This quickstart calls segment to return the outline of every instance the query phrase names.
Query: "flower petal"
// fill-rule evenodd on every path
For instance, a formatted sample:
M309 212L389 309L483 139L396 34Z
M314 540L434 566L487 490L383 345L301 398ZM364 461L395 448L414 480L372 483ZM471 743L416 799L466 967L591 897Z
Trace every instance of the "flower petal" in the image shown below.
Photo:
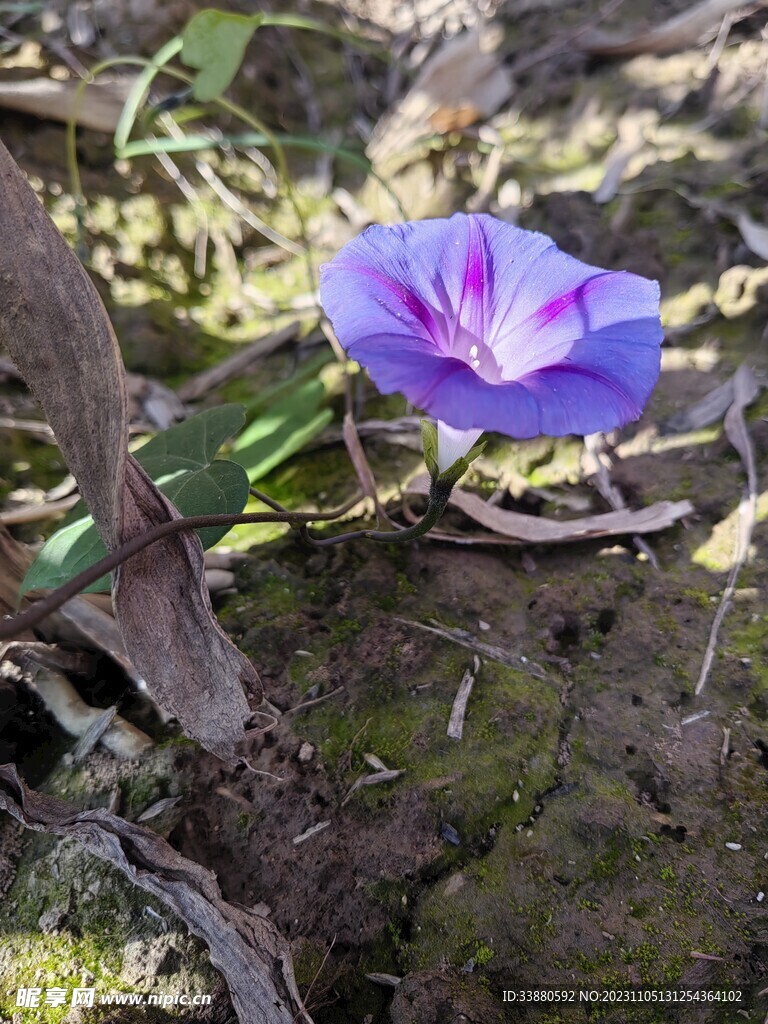
M389 226L374 225L344 247L332 262L320 268L322 304L342 344L347 348L356 341L374 334L389 335L409 332L443 351L448 350L458 322L457 316L465 286L469 239L467 217L454 217L447 221L432 220Z
M485 215L456 215L447 221L426 221L389 227L373 226L345 247L332 262L321 269L321 293L324 306L343 345L366 368L382 393L402 392L414 404L458 431L488 429L523 438L543 432L557 435L607 430L638 417L658 377L662 334L658 311L658 285L635 275L599 270L560 252L548 236L516 228Z
M597 344L603 345L613 341L633 346L646 344L657 349L663 337L658 313L659 289L656 283L629 273L601 271L579 263L580 272L566 266L566 274L559 279L568 286L549 298L523 319L517 321L517 316L533 300L533 293L541 283L536 275L533 284L526 283L525 290L529 292L525 302L515 309L508 325L497 325L498 333L492 347L494 355L501 366L503 379L520 379L527 373L573 359L573 346L590 338ZM552 267L552 278L540 294L550 291L552 281L558 278ZM578 262L556 251L558 258L570 264ZM573 282L576 272L581 274L582 281ZM541 261L546 264L552 261L546 258Z
M482 428L475 428L468 430L458 430L450 426L441 420L438 420L437 425L438 442L437 457L438 470L442 473L451 468L458 459L465 457L475 444L483 432Z

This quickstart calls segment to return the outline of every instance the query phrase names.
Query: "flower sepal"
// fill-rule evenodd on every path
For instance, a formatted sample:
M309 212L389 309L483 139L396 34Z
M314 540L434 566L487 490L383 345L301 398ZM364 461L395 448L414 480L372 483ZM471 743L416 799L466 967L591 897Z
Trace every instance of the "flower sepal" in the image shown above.
M421 419L421 429L424 458L428 471L433 482L450 491L458 481L468 470L470 465L483 451L486 445L485 441L474 444L466 454L458 458L446 469L441 471L439 467L438 438L438 430L436 425L429 420Z

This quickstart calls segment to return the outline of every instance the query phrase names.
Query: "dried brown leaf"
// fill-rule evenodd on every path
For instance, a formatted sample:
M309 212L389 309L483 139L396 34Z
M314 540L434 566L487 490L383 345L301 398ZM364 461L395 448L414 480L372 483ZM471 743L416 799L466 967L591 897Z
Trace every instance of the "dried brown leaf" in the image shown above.
M695 431L716 422L722 418L732 403L734 392L733 377L712 390L692 406L672 416L664 425L664 433L670 433L674 434Z
M0 337L44 409L62 452L109 550L156 524L179 515L128 453L125 376L117 341L96 290L4 147L0 146ZM114 589L115 613L129 656L160 705L177 717L187 733L220 757L232 757L250 712L244 685L257 703L261 696L260 682L250 662L232 645L214 619L203 577L203 552L197 535L186 533L158 542L119 568Z
M643 53L663 53L687 47L695 43L708 31L716 31L722 18L740 8L745 8L744 0L704 0L652 29L635 33L614 33L595 30L579 34L575 43L582 52L603 56L630 56Z
M413 86L392 112L385 115L375 129L367 154L374 164L380 165L393 156L403 154L415 142L422 138L463 128L496 112L512 95L512 78L495 52L499 42L499 33L486 29L477 29L445 42L425 63Z
M191 932L207 943L212 964L225 976L239 1020L245 1024L311 1024L311 1019L304 1009L294 980L289 946L269 921L245 907L233 905L223 899L213 873L176 853L164 839L148 829L121 819L102 808L80 811L63 801L30 790L20 778L14 765L0 766L0 808L5 809L26 828L75 840L92 854L114 865L135 884L160 900L184 921Z
M197 535L188 532L168 538L167 544L149 546L117 570L113 593L116 618L130 655L160 705L180 720L187 733L219 756L231 758L251 712L243 689L250 689L257 704L262 692L253 667L224 634L214 616L204 578L204 554ZM130 455L126 465L124 541L156 524L179 516L175 508L157 489L139 464ZM157 643L158 636L166 638L164 643Z
M751 251L762 259L768 261L768 227L755 221L747 214L742 212L737 216L736 223L744 242Z
M690 501L663 501L638 510L621 510L562 522L505 510L489 504L477 496L454 488L449 501L450 504L495 534L505 538L507 543L564 543L625 534L642 534L665 529L681 518L694 512ZM429 492L429 477L425 474L410 482L407 489L409 494L427 496ZM460 536L441 533L441 539L454 539L461 543Z
M342 801L340 806L345 806L354 793L362 787L380 784L393 781L403 774L404 770L387 769L387 770L378 771L368 775L359 777L354 783Z
M128 78L118 82L90 84L84 92L78 95L79 80L59 81L48 78L38 78L25 81L5 81L0 84L0 107L28 114L47 120L66 122L73 118L79 126L110 134L115 131L126 100L134 83Z
M0 338L45 411L59 446L108 547L119 543L121 519L121 485L127 453L126 430L126 398L120 353L116 339L94 287L5 148L0 144L0 284Z
M741 364L733 378L733 401L725 416L724 427L728 439L739 454L747 476L747 486L740 502L736 548L733 563L712 625L699 676L694 691L696 695L700 694L706 684L716 652L719 631L735 592L740 572L747 559L757 513L758 484L754 451L743 412L759 394L759 387L751 370L746 364Z

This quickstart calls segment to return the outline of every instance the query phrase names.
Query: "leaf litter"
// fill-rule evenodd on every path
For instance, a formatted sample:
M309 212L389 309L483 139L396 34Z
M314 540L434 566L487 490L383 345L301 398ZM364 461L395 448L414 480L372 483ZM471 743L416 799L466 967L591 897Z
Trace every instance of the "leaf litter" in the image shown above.
M24 827L76 841L91 854L109 862L142 889L152 894L182 919L190 930L208 945L212 964L225 976L239 1021L268 1024L312 1024L302 1002L292 971L289 946L268 919L246 908L224 901L213 873L177 853L164 839L149 830L118 817L101 808L79 811L63 801L31 790L22 781L13 765L0 766L0 805Z
M115 336L94 287L4 147L0 146L0 180L4 197L0 212L0 237L15 241L0 248L0 278L5 298L0 309L0 336L39 400L107 547L112 549L151 526L179 515L127 450L127 412L124 371ZM253 665L234 646L215 621L204 581L203 550L197 537L185 533L155 544L118 569L113 596L115 613L129 656L160 704L179 719L188 734L225 759L233 757L251 711L243 689L257 706L263 692Z
M756 398L760 390L752 370L745 364L741 364L733 379L733 400L725 416L724 427L727 437L740 456L747 478L745 491L739 503L737 532L733 563L712 624L699 675L694 690L696 696L702 692L708 679L717 648L719 631L731 604L740 573L748 558L757 512L758 487L754 448L744 416L744 411Z
M488 536L466 535L437 530L426 536L461 544L498 542L512 544L558 544L626 534L644 534L666 529L695 510L690 501L661 501L645 508L634 510L626 509L565 521L561 521L523 514L499 508L466 491L455 488L449 500L449 506L459 510L489 531ZM419 475L407 485L407 493L425 497L429 492L429 479L427 475Z

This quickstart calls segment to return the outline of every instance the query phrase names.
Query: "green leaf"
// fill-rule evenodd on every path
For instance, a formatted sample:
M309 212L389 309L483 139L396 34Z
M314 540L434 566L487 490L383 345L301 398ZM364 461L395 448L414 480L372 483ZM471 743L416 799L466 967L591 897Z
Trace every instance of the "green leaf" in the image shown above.
M290 397L272 406L257 418L240 436L233 447L231 458L245 468L251 483L260 479L285 460L297 452L332 420L333 414L330 409L318 409L325 393L322 383L314 379L293 392Z
M221 512L239 513L245 506L248 496L248 480L242 468L230 462L213 460L220 447L242 427L245 415L242 405L229 404L205 411L160 433L136 452L135 456L162 491L176 506L183 516ZM84 516L67 525L51 536L30 567L20 588L20 596L34 589L57 587L105 556L107 552L90 516ZM228 532L228 527L198 531L205 547L210 547ZM85 592L109 590L109 576L104 576Z
M205 469L175 478L160 488L184 516L216 514L239 514L244 508L249 498L249 480L242 466L227 460L217 460ZM212 547L228 533L231 526L207 528L197 531L205 549Z
M201 103L220 97L233 80L243 60L246 48L261 19L258 15L253 17L208 9L198 13L189 22L182 33L183 45L180 59L188 66L198 70L193 87L194 98Z
M27 572L19 589L19 599L28 592L37 589L58 587L105 556L108 552L90 516L85 516L60 529L48 539ZM110 576L104 576L83 592L96 592L110 589Z
M245 412L243 406L236 404L227 404L202 412L179 424L173 426L158 434L133 454L155 482L170 473L203 469L210 464L222 445L242 428L245 421Z

